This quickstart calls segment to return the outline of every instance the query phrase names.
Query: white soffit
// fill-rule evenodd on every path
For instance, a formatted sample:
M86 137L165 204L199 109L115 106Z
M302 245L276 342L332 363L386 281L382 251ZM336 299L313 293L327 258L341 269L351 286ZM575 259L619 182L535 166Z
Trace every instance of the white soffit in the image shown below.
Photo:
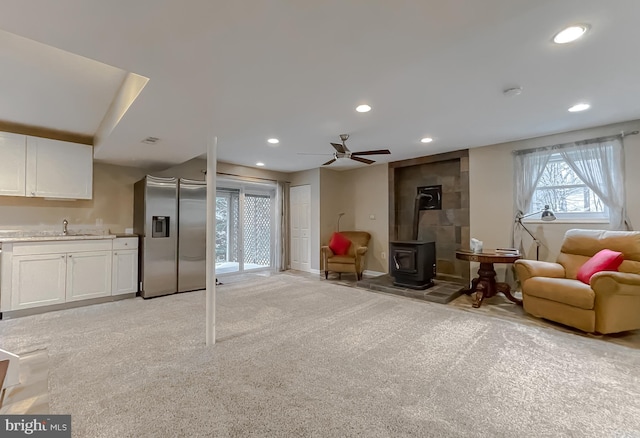
M127 76L127 72L121 69L0 30L0 69L2 76L0 83L0 120L10 122L86 135L94 135Z

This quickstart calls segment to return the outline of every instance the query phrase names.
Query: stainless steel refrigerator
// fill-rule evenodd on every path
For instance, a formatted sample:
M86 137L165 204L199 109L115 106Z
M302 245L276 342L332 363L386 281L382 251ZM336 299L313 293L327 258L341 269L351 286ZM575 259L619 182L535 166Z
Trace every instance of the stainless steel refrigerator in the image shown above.
M206 288L206 197L207 189L205 181L199 181L182 178L179 182L179 188L178 203L179 207L178 220L178 292L183 292L202 289Z
M206 288L206 182L193 180L148 176L134 184L134 232L140 236L140 261L139 265L140 285L140 295L145 298L202 289Z
M177 205L178 185L176 178L166 178L147 176L134 184L134 232L140 236L139 262L140 294L143 298L148 298L175 293L177 289L177 249L178 209Z

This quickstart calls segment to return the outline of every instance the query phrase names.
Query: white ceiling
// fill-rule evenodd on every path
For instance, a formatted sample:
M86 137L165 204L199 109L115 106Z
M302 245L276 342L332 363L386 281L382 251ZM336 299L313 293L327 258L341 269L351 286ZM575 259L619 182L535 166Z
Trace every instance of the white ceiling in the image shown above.
M640 0L321 0L314 1L112 0L103 2L82 0L0 0L0 29L111 66L99 74L86 63L48 63L43 67L30 64L24 50L10 50L14 36L1 32L0 69L9 62L28 70L22 75L17 70L0 83L0 119L81 133L94 133L107 109L114 85L127 71L150 78L148 83L117 126L96 150L97 160L126 165L167 167L203 154L209 135L218 136L218 160L250 166L261 160L269 170L293 171L317 167L331 156L297 155L301 153L331 153L340 133L352 134L347 143L351 150L390 148L392 155L371 157L379 162L404 159L640 118L640 62L636 54L640 33ZM563 46L551 44L553 34L573 23L589 23L592 29L582 40ZM587 100L593 107L584 113L567 113L568 106ZM512 86L524 87L521 96L507 98L501 91ZM353 109L362 102L373 106L371 113L359 114ZM154 146L139 142L150 135L162 139ZM68 84L83 85L87 91L80 96ZM269 136L281 139L276 147L265 143ZM436 141L425 146L418 140L429 135ZM54 67L70 64L72 73ZM69 73L67 85L58 83Z

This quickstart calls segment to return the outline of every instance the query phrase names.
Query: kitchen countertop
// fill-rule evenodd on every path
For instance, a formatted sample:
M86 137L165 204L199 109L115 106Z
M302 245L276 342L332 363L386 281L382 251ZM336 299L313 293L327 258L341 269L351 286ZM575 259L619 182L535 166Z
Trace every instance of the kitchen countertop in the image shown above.
M120 233L115 233L115 238L138 238L139 236L138 234Z
M88 233L77 233L71 232L65 236L61 232L45 231L0 231L0 242L6 243L23 242L56 241L83 240L96 240L113 239L117 236L114 234L98 233L94 234Z

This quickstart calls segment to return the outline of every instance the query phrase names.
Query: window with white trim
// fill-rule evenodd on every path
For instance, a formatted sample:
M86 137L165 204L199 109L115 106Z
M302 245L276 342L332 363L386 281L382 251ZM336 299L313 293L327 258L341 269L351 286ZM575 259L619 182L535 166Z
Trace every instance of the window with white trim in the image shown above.
M553 211L559 220L596 220L609 221L609 210L601 199L594 193L574 171L565 160L560 153L553 153L550 158L535 188L529 213L534 213L540 211L548 204ZM535 216L528 219L535 220Z

